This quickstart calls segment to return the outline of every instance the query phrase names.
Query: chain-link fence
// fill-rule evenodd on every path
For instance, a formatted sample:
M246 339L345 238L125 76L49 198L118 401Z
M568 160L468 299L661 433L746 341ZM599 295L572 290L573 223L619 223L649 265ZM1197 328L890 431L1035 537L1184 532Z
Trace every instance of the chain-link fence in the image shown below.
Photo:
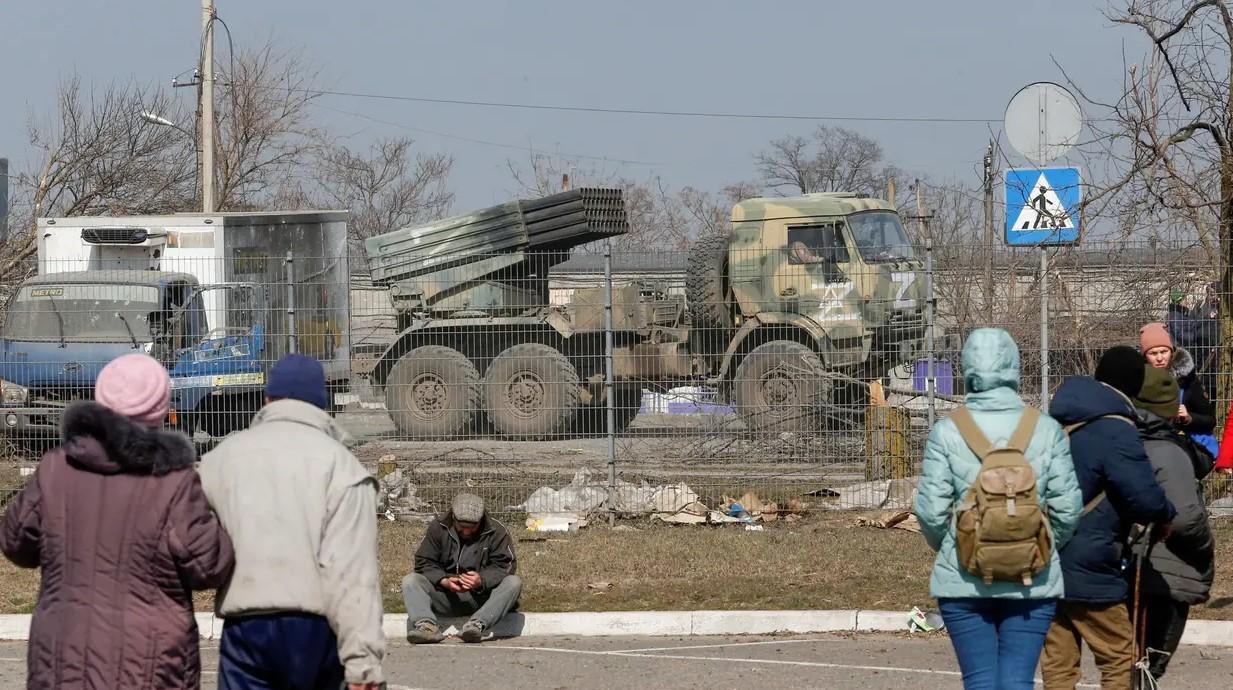
M1199 248L1111 242L1040 252L896 240L891 227L855 226L780 224L782 238L763 232L704 239L685 252L612 252L602 240L585 251L414 252L403 248L368 266L351 266L344 251L324 255L297 241L276 249L165 253L156 267L87 257L40 262L38 276L5 286L2 424L15 486L38 450L58 438L61 411L74 399L91 397L96 374L108 360L131 351L147 352L165 363L174 382L172 425L194 435L203 448L248 424L262 404L265 378L273 361L292 350L318 357L327 369L337 421L355 439L355 451L380 477L390 512L440 510L457 490L478 491L496 510L644 515L687 521L715 519L734 501L768 516L828 508L907 506L929 422L953 409L964 393L959 348L970 329L992 325L1010 330L1022 352L1022 394L1035 405L1067 375L1090 374L1100 351L1116 343L1136 344L1140 324L1165 319L1221 412L1230 403L1216 391L1219 300L1211 258Z

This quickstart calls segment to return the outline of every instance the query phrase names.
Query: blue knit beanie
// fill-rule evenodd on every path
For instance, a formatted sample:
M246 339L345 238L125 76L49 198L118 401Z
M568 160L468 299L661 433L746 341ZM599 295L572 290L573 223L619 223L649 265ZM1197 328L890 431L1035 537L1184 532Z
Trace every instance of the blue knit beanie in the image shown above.
M312 404L322 409L328 409L328 397L324 370L319 361L314 358L300 354L289 354L276 362L270 373L265 393L269 398L298 400Z

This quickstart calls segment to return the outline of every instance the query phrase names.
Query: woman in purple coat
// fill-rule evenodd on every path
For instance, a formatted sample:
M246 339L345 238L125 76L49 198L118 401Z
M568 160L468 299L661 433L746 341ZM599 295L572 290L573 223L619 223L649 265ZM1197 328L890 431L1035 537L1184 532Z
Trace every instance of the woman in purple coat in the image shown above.
M163 366L147 355L134 353L117 358L102 369L96 382L95 402L76 402L65 410L61 421L62 444L44 455L35 474L9 506L0 527L0 549L17 566L42 569L42 583L31 626L27 663L29 689L195 689L200 687L199 635L193 613L192 590L218 587L226 582L235 563L231 542L207 504L195 467L196 452L186 435L161 429L169 410L171 382Z

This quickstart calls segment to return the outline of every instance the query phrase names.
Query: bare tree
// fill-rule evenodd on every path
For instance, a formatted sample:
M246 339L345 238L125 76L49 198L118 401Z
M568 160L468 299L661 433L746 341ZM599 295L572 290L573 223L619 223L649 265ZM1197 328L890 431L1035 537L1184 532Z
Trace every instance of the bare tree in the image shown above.
M58 88L56 112L43 124L32 119L28 136L35 157L29 170L15 173L10 238L0 253L0 277L7 279L24 274L38 246L33 224L39 216L105 214L148 213L186 209L193 201L194 164L193 143L176 130L148 123L139 118L143 109L177 117L179 112L174 103L157 91L135 84L115 84L98 92L84 91L78 78L70 78Z
M437 219L448 213L455 196L446 186L453 162L452 157L442 153L428 154L415 152L413 139L408 138L381 139L372 144L367 152L357 152L339 143L322 143L315 167L321 196L330 207L350 209L349 232L353 253L362 248L362 242L367 238L405 226Z
M1150 52L1139 62L1127 67L1123 91L1117 100L1105 103L1088 97L1081 87L1075 86L1100 115L1088 121L1094 135L1084 150L1102 177L1086 196L1084 214L1112 219L1125 235L1147 233L1154 239L1196 241L1209 259L1212 273L1220 275L1222 294L1233 294L1233 129L1233 70L1233 13L1222 0L1131 0L1108 11L1113 22L1130 27L1151 41ZM1233 351L1221 347L1219 399L1233 399ZM1221 304L1221 340L1233 343L1233 305L1227 297Z
M225 88L220 90L216 107L216 171L217 209L234 210L266 207L273 193L289 178L301 177L321 135L311 120L310 103L319 96L314 89L318 73L297 50L282 49L270 41L255 50L242 50L220 65L219 78Z
M772 141L769 149L755 156L757 168L766 187L781 193L802 194L821 192L847 192L872 193L883 188L884 180L893 175L893 170L883 163L884 153L879 143L856 132L842 127L819 126L811 137L789 136Z

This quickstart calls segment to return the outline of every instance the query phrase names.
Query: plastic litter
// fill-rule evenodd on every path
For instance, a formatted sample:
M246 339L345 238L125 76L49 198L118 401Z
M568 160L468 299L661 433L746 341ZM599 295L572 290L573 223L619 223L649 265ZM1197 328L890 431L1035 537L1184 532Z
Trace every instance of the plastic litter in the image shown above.
M571 517L559 516L531 516L526 521L526 529L533 532L576 532L586 524L585 520Z
M929 632L944 629L945 625L944 621L939 614L932 612L924 612L918 607L913 607L908 616L908 627L910 632Z

